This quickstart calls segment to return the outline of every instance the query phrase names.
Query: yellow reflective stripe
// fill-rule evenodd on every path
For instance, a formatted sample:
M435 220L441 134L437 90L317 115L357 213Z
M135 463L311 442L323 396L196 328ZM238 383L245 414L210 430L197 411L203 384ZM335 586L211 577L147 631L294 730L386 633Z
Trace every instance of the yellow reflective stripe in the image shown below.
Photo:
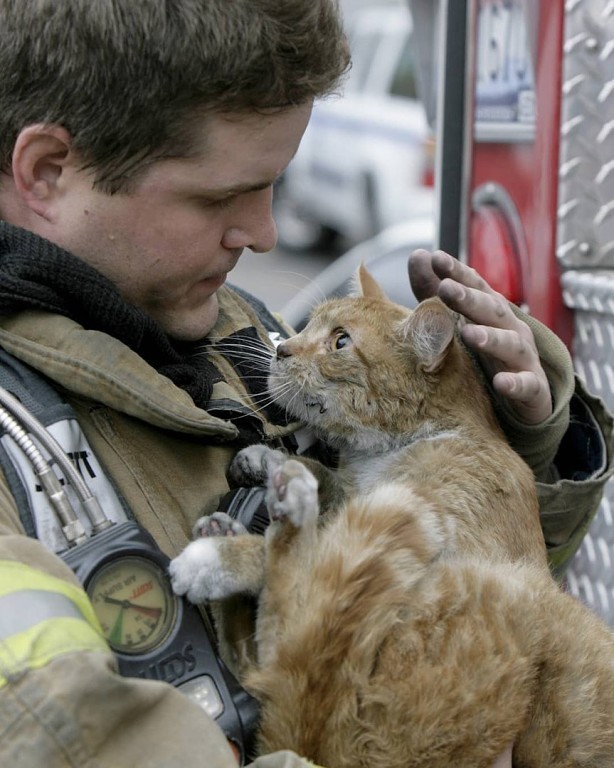
M38 590L56 593L67 596L74 604L87 622L101 632L98 621L87 595L82 588L71 583L35 569L20 562L14 561L0 560L0 597L12 593L22 590Z
M84 591L76 586L15 561L0 561L0 611L2 615L0 623L0 687L10 681L18 679L28 670L42 667L58 656L81 651L110 652L90 603Z
M76 605L66 595L40 590L21 590L0 597L0 639L4 639L27 629L49 618L67 617L83 619L82 615Z

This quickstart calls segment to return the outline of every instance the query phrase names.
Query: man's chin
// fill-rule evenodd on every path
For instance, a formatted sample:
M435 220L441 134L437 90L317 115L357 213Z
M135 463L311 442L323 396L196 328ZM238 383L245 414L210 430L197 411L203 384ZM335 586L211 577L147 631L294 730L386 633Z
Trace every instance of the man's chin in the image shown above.
M181 341L199 341L208 335L217 322L219 311L217 296L213 294L206 303L197 309L183 312L177 312L165 318L161 324L169 337Z

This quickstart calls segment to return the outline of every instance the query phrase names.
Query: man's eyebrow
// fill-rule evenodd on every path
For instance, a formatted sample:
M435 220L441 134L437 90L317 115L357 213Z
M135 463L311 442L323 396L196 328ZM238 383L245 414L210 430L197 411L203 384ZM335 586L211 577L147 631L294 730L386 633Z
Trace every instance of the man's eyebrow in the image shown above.
M275 183L276 179L272 179L257 183L251 184L241 184L229 187L209 188L204 192L207 197L227 197L264 190L270 187Z

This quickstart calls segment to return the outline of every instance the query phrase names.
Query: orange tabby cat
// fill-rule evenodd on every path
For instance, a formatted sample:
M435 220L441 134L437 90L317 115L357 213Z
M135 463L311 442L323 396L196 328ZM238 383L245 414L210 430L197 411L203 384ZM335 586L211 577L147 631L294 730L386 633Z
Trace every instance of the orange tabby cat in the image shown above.
M333 300L317 308L305 331L281 344L271 365L269 387L277 402L339 451L339 468L334 472L259 445L243 449L231 468L236 481L268 481L267 501L272 522L264 538L251 535L220 512L200 522L199 537L170 565L175 590L197 602L243 593L259 594L257 629L258 662L243 681L263 704L259 744L262 753L288 748L328 768L489 767L512 741L515 768L614 767L614 638L608 629L580 603L560 591L548 573L532 473L505 441L473 363L455 336L453 315L436 298L422 303L413 313L389 302L364 269L360 270L362 296ZM319 515L318 482L324 513Z

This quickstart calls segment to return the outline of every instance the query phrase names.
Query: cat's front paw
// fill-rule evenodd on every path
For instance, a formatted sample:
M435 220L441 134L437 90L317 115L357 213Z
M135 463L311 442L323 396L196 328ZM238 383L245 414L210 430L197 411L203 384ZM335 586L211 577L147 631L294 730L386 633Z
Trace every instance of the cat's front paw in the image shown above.
M303 463L289 458L277 469L272 471L268 483L266 499L271 520L288 520L297 528L317 519L319 513L318 498L318 483L311 471Z
M220 538L202 537L190 543L181 554L172 560L169 566L172 587L175 594L186 597L191 603L202 603L209 600L220 600L236 593L235 579L232 573L225 568L218 547L218 543L225 540Z
M195 539L205 537L235 536L247 533L246 527L226 513L218 511L210 515L199 518L193 528L193 536Z
M237 486L253 486L266 484L269 475L272 470L283 463L287 457L282 451L272 449L265 445L252 445L243 449L235 456L228 470L228 477L231 483Z

